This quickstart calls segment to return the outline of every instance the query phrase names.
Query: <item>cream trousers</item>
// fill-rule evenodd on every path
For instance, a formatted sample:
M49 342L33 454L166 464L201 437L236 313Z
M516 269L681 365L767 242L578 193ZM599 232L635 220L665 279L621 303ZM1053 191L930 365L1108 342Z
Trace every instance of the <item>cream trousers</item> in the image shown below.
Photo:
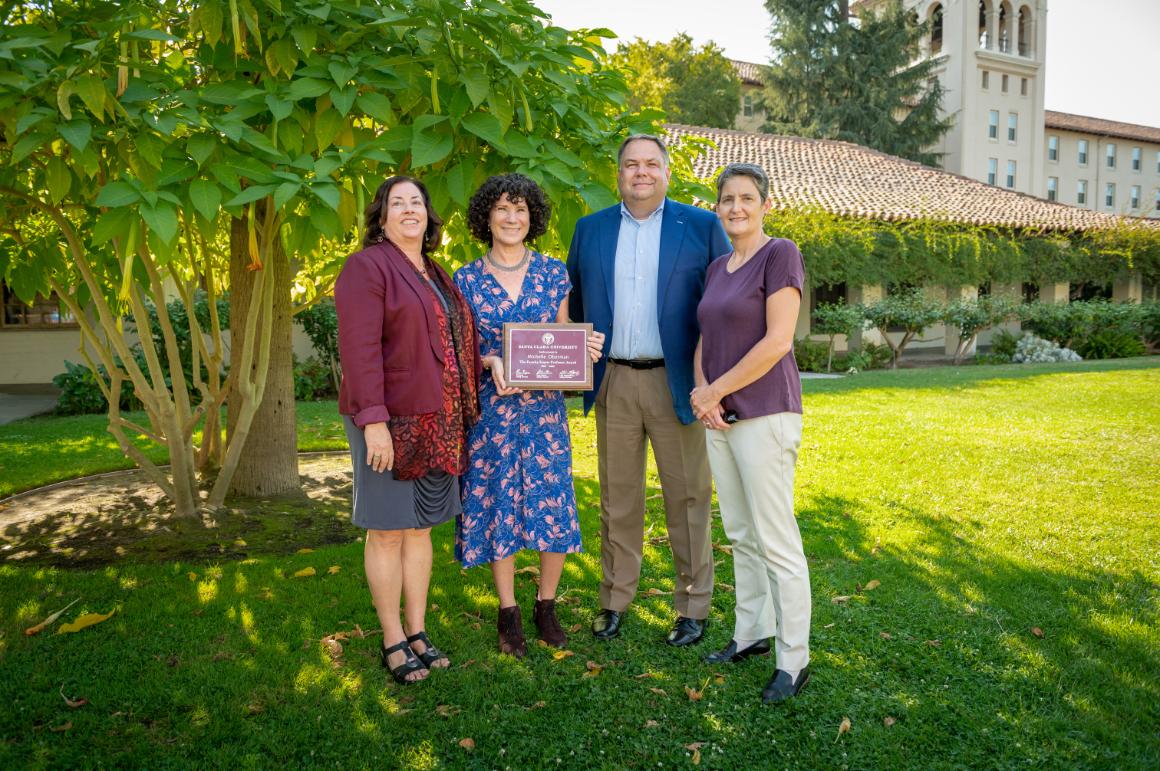
M707 430L708 455L716 487L724 529L733 546L736 607L734 639L756 640L774 637L777 668L790 671L799 670L808 665L811 601L808 567L793 507L793 482L795 465L801 440L802 415L787 412L740 421L725 431Z

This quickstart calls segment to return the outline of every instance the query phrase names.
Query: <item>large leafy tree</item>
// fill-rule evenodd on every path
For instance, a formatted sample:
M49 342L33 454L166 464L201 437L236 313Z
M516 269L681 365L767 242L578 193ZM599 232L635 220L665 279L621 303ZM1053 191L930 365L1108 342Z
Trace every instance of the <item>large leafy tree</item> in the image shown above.
M767 86L763 96L767 131L792 135L845 140L930 165L938 164L941 155L933 149L952 124L950 118L939 114L943 91L934 73L935 60L921 56L921 46L926 27L904 9L900 0L889 0L866 8L858 18L851 18L846 0L766 0L765 5L772 18L772 62L765 72Z
M297 489L289 340L292 313L324 294L357 237L359 214L379 181L393 172L417 173L428 182L436 205L449 221L445 260L454 265L475 255L461 216L471 192L488 174L517 169L540 181L557 206L542 248L559 252L582 212L614 201L615 144L626 131L650 129L650 116L623 118L625 83L617 71L605 67L599 34L546 26L546 17L527 0L490 0L465 6L453 0L333 0L327 3L281 3L277 0L140 0L121 4L23 3L8 6L0 35L0 272L22 299L55 290L80 323L86 357L106 367L111 429L122 447L173 499L178 514L192 515L205 500L218 506L232 487L243 492L278 493ZM231 295L229 346L215 314L205 328L191 309L196 290ZM187 379L166 300L184 302L196 360ZM117 393L128 382L146 407L144 422L119 414ZM162 441L169 448L170 470L154 466L139 448L142 440ZM132 320L145 318L155 306L161 339L142 333L135 355ZM216 421L223 402L229 406L226 431Z
M688 34L680 34L669 42L651 43L639 38L620 47L612 58L614 64L623 69L629 88L629 106L633 109L653 108L663 110L671 122L732 129L740 106L741 84L734 68L718 46L711 42L697 49Z

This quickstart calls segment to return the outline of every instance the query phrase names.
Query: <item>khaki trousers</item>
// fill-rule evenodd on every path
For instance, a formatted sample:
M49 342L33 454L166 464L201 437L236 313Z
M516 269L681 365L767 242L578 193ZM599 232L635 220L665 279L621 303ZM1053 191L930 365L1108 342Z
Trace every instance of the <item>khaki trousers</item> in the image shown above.
M774 637L777 668L791 671L803 669L808 663L811 596L807 563L793 507L793 484L795 465L801 439L802 415L788 412L739 421L726 431L707 430L708 452L724 527L733 547L736 604L735 639L756 640Z
M703 425L697 422L683 426L675 414L664 368L641 370L609 363L595 402L598 450L598 471L601 490L601 576L600 599L602 608L623 612L636 596L642 561L645 509L647 442L652 446L662 488L667 528L675 570L674 607L678 615L704 620L709 614L713 583L710 524L711 479L707 459Z

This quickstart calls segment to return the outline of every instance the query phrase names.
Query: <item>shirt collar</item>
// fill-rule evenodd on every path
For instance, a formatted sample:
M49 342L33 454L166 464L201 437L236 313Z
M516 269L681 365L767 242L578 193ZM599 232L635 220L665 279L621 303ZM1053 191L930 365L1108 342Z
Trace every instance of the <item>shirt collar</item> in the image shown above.
M622 218L628 218L636 222L641 223L649 221L658 218L662 215L666 199L662 199L661 204L652 212L647 217L638 220L632 215L626 204L622 201L620 205Z

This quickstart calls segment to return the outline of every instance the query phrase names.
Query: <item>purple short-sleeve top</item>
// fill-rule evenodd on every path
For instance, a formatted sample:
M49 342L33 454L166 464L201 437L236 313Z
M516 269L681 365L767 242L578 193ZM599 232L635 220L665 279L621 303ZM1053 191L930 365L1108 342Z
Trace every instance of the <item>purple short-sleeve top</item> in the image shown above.
M708 266L704 293L697 310L702 337L701 366L706 377L711 383L736 365L766 333L766 299L784 287L794 287L801 293L805 274L802 255L794 242L787 239L771 239L744 264L732 273L726 269L730 255L720 256ZM721 400L724 409L736 412L739 419L747 419L785 412L802 413L802 404L799 372L792 349L759 379Z

